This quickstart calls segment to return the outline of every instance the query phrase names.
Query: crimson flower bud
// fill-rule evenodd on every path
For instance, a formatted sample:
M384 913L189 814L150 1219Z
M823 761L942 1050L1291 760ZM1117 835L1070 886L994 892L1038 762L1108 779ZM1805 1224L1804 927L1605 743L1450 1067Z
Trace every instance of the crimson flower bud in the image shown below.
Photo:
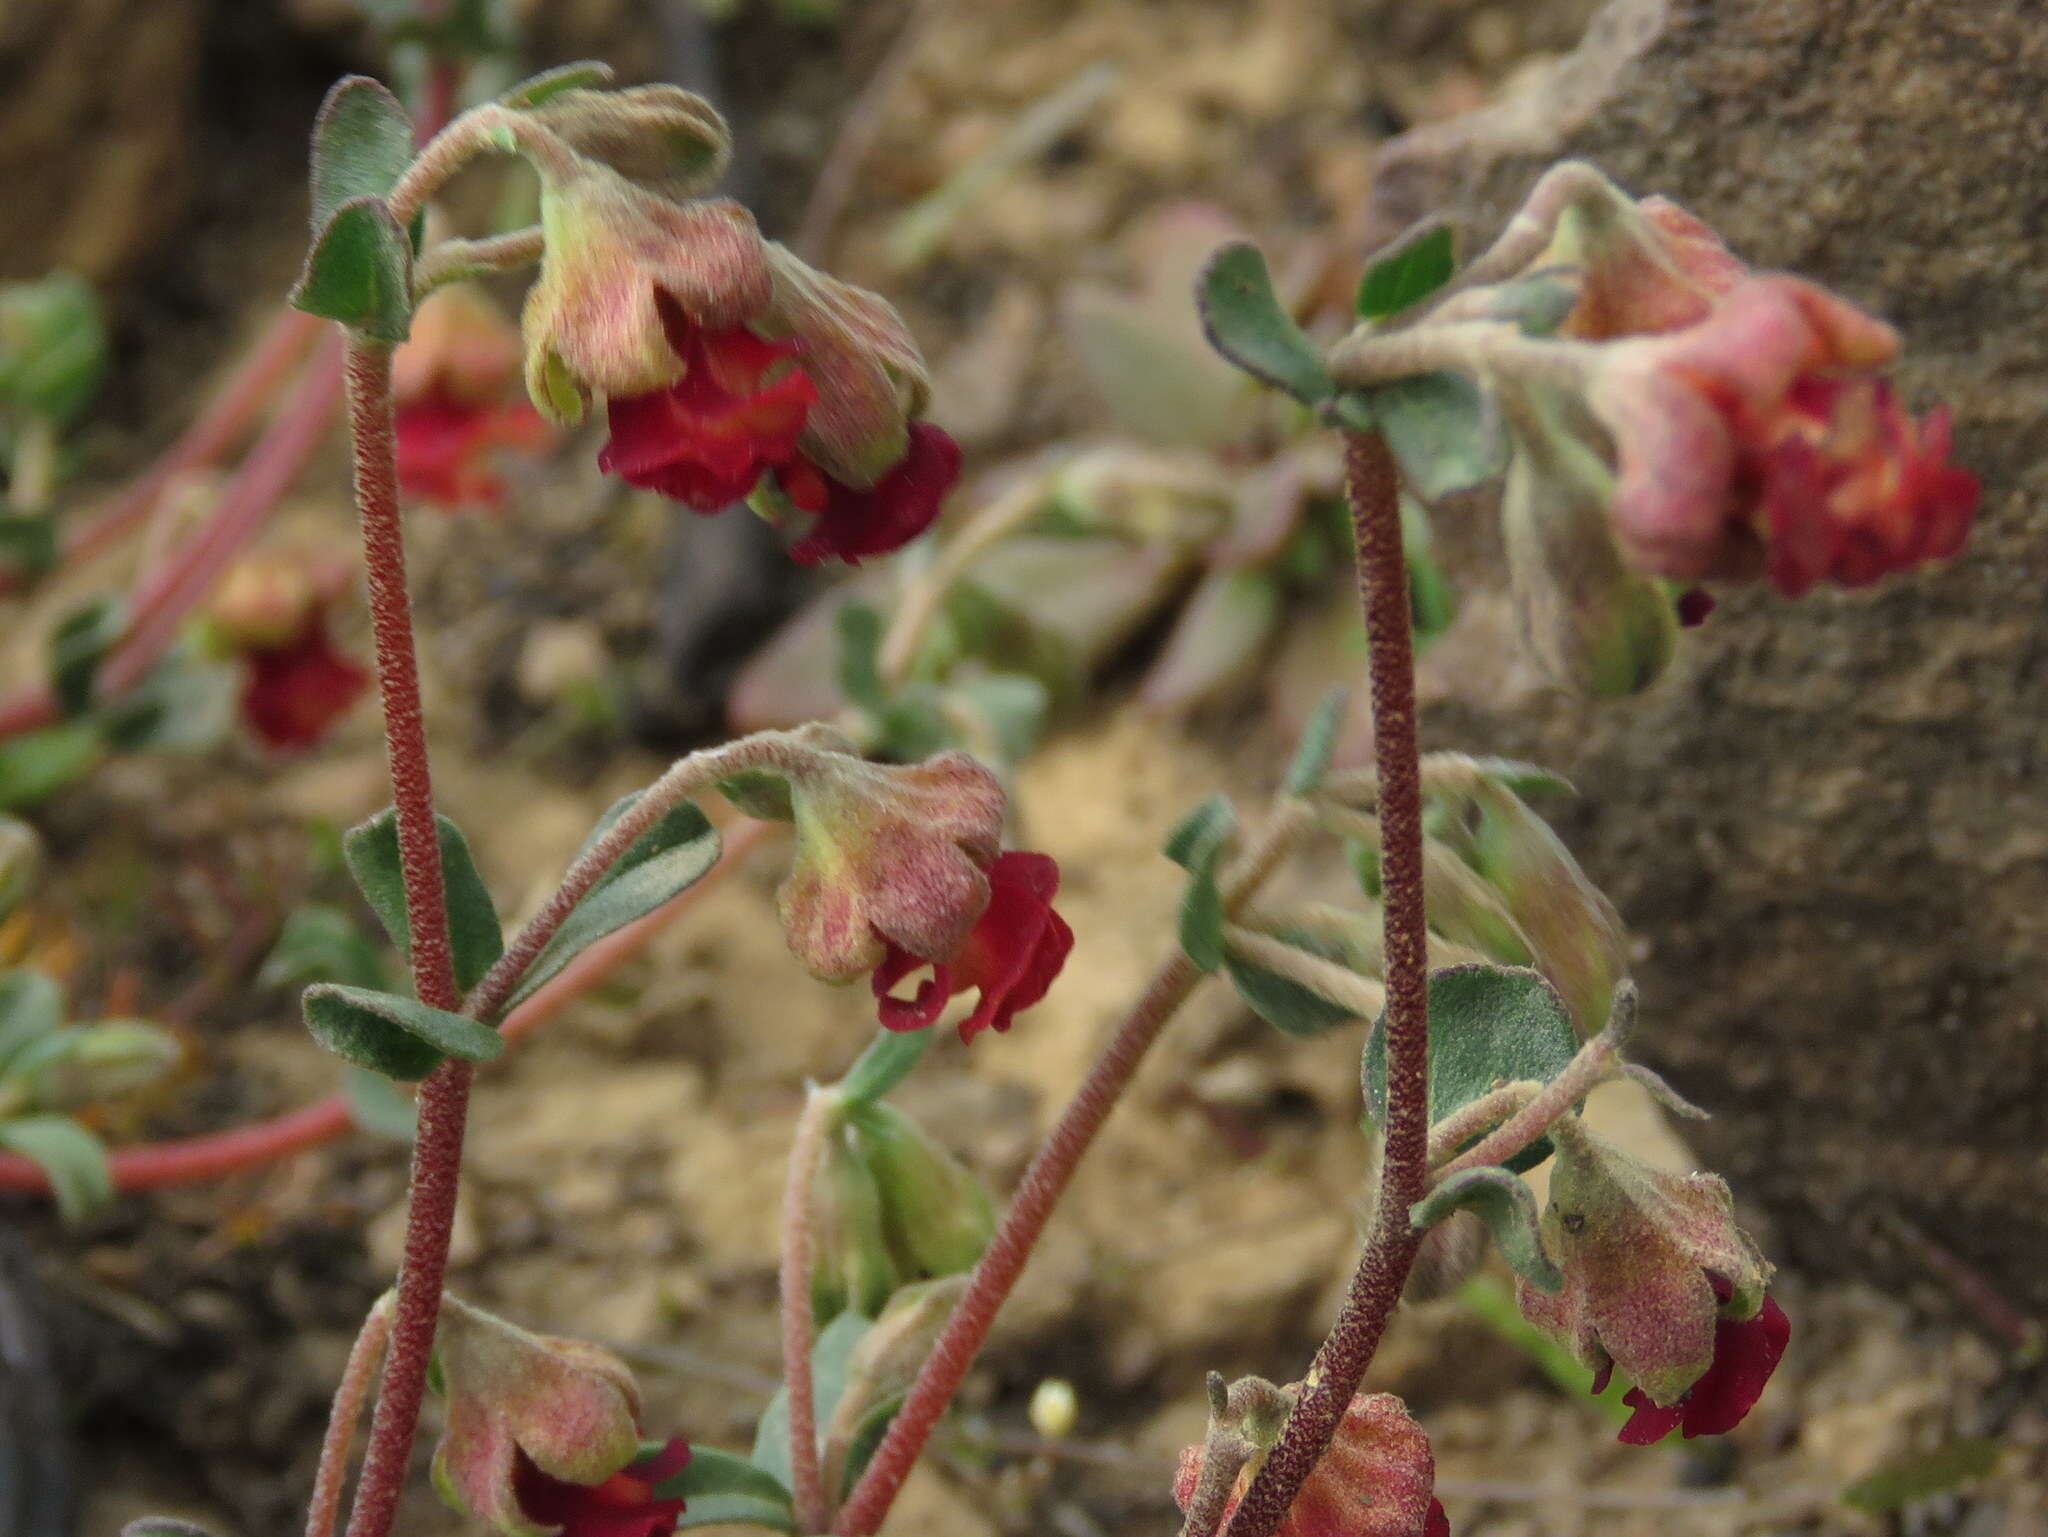
M1585 1129L1574 1116L1565 1116L1550 1129L1557 1151L1542 1233L1563 1274L1564 1286L1554 1297L1521 1282L1517 1297L1525 1318L1563 1340L1597 1375L1596 1392L1616 1369L1634 1386L1626 1401L1638 1411L1619 1437L1628 1444L1649 1444L1683 1424L1686 1436L1723 1433L1738 1424L1763 1390L1787 1341L1790 1323L1766 1291L1772 1269L1734 1219L1727 1184L1711 1174L1678 1175L1656 1169Z

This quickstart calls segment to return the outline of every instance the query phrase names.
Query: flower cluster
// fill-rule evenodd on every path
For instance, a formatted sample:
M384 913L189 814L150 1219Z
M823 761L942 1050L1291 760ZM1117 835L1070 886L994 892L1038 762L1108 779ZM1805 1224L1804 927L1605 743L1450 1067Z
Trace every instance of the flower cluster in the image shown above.
M277 549L247 555L229 571L209 611L209 628L216 642L242 659L245 672L239 711L250 730L270 748L296 752L316 744L365 691L370 681L369 671L335 647L329 629L329 610L351 579L346 564L306 552Z
M1754 273L1702 222L1661 197L1636 202L1582 166L1532 194L1531 211L1559 186L1582 193L1557 215L1553 240L1524 271L1569 277L1575 297L1558 334L1594 345L1582 390L1552 434L1577 441L1588 464L1554 452L1526 471L1586 489L1547 493L1568 506L1589 496L1605 507L1629 562L1646 573L1683 582L1764 578L1791 597L1825 581L1855 588L1960 550L1980 496L1976 477L1948 463L1951 423L1942 408L1915 422L1880 373L1899 351L1895 331L1824 289L1787 275ZM1516 425L1519 454L1530 454L1528 413Z
M815 271L784 248L761 238L751 216L734 202L696 197L716 174L717 156L696 175L650 187L557 141L536 163L541 175L545 256L523 314L529 392L545 415L573 420L594 397L605 397L610 433L599 467L708 515L747 498L768 515L803 514L809 525L790 551L798 561L858 560L896 549L930 525L959 472L960 452L949 435L922 419L929 387L920 353L895 311L878 297ZM557 127L573 132L577 114L611 98L573 91L549 105Z
M915 765L868 764L821 727L812 729L809 746L772 772L779 792L767 798L730 787L748 809L794 821L797 850L777 900L790 947L805 967L822 980L844 983L869 972L882 1025L907 1032L935 1024L950 997L977 990L977 1005L958 1027L964 1041L986 1029L1007 1030L1014 1015L1042 999L1072 950L1073 932L1051 905L1060 884L1057 864L1043 853L1000 850L1006 796L993 774L963 752L943 752ZM932 972L908 999L895 995L896 986L927 965Z

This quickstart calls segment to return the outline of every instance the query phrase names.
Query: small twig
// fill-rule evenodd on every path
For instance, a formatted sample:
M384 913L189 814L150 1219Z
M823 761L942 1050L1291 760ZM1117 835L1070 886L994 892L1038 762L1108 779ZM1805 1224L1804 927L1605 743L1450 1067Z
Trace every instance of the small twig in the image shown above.
M981 556L1041 511L1045 502L1044 482L1037 476L1028 476L981 509L941 549L928 567L913 577L902 594L880 646L877 665L884 680L892 685L904 682L930 626L942 608L946 597Z
M812 1279L814 1237L813 1192L831 1137L839 1122L840 1098L830 1090L811 1085L797 1124L788 1163L783 1201L779 1282L783 1375L787 1393L792 1493L800 1530L809 1534L828 1531L832 1514L819 1457L816 1398L812 1367L813 1330Z
M354 1342L335 1393L308 1509L306 1537L332 1537L339 1515L354 1435L388 1340L391 1318L389 1293L372 1306Z
M1572 1106L1611 1074L1618 1044L1617 1033L1609 1029L1585 1042L1569 1064L1520 1108L1472 1149L1450 1160L1436 1172L1437 1181L1467 1169L1503 1163L1541 1138Z

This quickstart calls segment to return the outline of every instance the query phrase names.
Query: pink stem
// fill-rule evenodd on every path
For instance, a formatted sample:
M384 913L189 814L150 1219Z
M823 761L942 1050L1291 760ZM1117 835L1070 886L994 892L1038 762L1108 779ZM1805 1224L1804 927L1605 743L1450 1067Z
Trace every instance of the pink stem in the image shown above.
M332 1537L339 1516L351 1445L379 1362L388 1341L391 1315L387 1299L381 1298L371 1308L353 1344L335 1393L308 1509L306 1537Z
M813 1194L827 1148L827 1139L838 1123L838 1100L829 1091L811 1088L797 1126L789 1159L783 1203L779 1283L783 1374L787 1392L790 1457L795 1512L800 1531L819 1534L829 1529L832 1513L820 1466L812 1359L813 1336L812 1277L814 1239Z
M415 992L422 1003L451 1012L459 1008L419 687L397 486L389 345L351 333L345 355L355 482L382 698ZM450 1059L432 1072L420 1089L406 1228L390 1346L347 1537L388 1537L408 1470L436 1330L457 1196L472 1069L468 1062Z
M1370 433L1347 435L1347 480L1357 537L1359 577L1370 650L1369 665L1379 787L1388 1050L1388 1106L1380 1195L1364 1254L1333 1328L1318 1352L1278 1442L1257 1473L1227 1527L1225 1537L1271 1537L1326 1450L1358 1387L1400 1295L1420 1239L1408 1211L1424 1195L1427 1179L1429 1052L1421 797L1409 587L1400 527L1398 470L1382 438Z

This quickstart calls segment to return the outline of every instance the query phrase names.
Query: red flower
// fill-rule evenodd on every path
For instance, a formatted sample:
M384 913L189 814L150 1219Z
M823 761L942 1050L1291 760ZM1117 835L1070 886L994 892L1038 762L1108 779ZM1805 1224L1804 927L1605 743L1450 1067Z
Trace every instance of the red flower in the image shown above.
M912 1031L933 1025L950 997L974 987L980 994L976 1008L959 1026L962 1041L968 1041L985 1028L1007 1031L1014 1015L1043 998L1073 947L1073 932L1051 905L1060 878L1055 860L1041 853L1012 851L999 854L987 868L990 902L956 954L946 962L911 954L892 941L871 979L881 1023L891 1030ZM909 1001L891 996L891 989L906 976L928 964L933 971Z
M598 458L599 469L706 513L715 513L749 495L764 470L790 461L817 390L807 375L793 366L765 385L764 376L799 350L795 343L765 341L742 327L712 332L691 324L674 303L661 295L657 300L672 347L685 364L683 376L669 387L644 394L612 398L607 405L611 436Z
M333 647L322 615L312 614L298 636L279 646L245 651L248 672L241 697L241 711L246 722L271 748L297 751L314 745L362 693L369 683L369 672Z
M1757 1314L1741 1321L1723 1316L1716 1320L1713 1363L1691 1387L1680 1402L1668 1407L1657 1406L1640 1388L1632 1388L1623 1401L1636 1411L1617 1436L1621 1444L1650 1446L1681 1426L1685 1437L1726 1434L1737 1426L1758 1400L1782 1356L1790 1335L1790 1320L1774 1299L1766 1295ZM1733 1294L1729 1281L1710 1274L1718 1301L1724 1302ZM1604 1392L1612 1363L1595 1378L1594 1393Z
M862 558L896 551L931 525L960 471L961 451L949 434L926 421L909 423L905 455L867 490L847 486L802 457L778 473L781 487L793 503L816 517L810 531L790 549L791 558L801 564L816 564L833 557L856 565Z
M657 1487L679 1474L691 1460L691 1448L682 1437L671 1438L659 1451L639 1459L601 1483L584 1486L547 1475L522 1452L517 1454L513 1478L518 1506L523 1515L540 1526L559 1530L561 1537L667 1537L686 1505L682 1497L656 1498Z
M504 483L489 462L492 451L503 448L533 451L546 446L549 434L540 414L526 401L493 404L460 402L450 396L436 394L399 407L396 413L397 472L400 485L407 493L448 508L478 505L497 510L503 503Z
M1682 580L1766 574L1783 593L1798 597L1823 577L1849 587L1867 585L1886 573L1955 554L1965 539L1980 493L1976 477L1948 464L1949 416L1938 409L1917 425L1899 406L1890 385L1872 372L1895 355L1898 340L1891 329L1816 286L1781 275L1740 282L1703 320L1678 332L1608 343L1587 401L1614 439L1621 473L1612 516L1636 564L1653 573Z

